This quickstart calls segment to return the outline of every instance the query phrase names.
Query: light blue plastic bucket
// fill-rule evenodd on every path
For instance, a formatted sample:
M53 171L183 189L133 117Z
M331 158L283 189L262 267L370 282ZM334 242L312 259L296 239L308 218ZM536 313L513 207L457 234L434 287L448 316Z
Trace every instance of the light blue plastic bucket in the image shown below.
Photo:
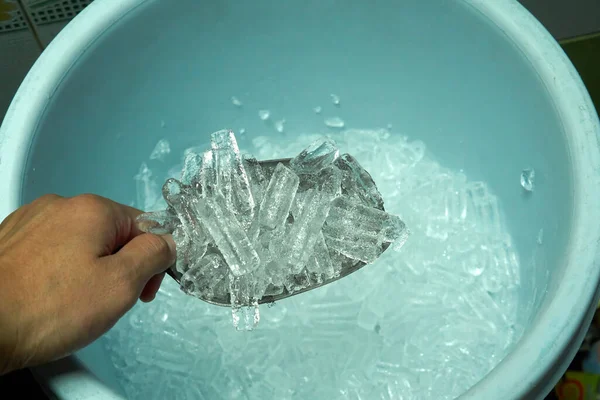
M600 163L598 118L583 84L556 42L524 8L514 1L406 0L355 1L319 0L290 1L260 0L251 2L219 1L97 0L62 31L30 71L13 102L0 131L0 218L42 194L52 192L67 196L90 191L128 204L136 193L132 178L159 138L168 137L175 152L207 139L208 133L226 127L246 127L248 138L266 130L255 112L242 114L231 103L231 95L244 94L248 109L268 108L286 116L286 134L322 130L322 121L313 117L315 102L337 92L344 98L343 113L348 127L393 126L412 137L423 140L444 165L468 171L472 177L487 181L501 199L522 259L531 259L538 231L543 227L545 240L536 264L522 268L523 302L535 299L533 312L519 316L529 327L512 352L485 378L464 395L464 399L535 399L547 394L579 347L598 300L600 224ZM98 342L67 359L35 370L42 383L61 399L106 399L122 394L111 363ZM524 201L518 179L522 167L534 165L539 178L534 194Z

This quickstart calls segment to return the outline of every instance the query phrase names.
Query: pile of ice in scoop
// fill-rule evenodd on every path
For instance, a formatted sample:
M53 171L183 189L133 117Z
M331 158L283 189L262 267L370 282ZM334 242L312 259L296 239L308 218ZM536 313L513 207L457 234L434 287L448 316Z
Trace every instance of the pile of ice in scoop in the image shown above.
M272 299L325 284L376 260L388 246L401 247L407 239L408 231L400 218L384 211L382 198L370 174L349 154L340 154L334 142L327 139L314 142L292 159L262 163L251 156L241 155L233 131L223 130L211 134L211 148L202 153L190 152L186 156L180 180L169 178L163 186L163 196L168 206L167 210L142 214L137 221L142 230L154 233L172 233L177 246L176 272L180 274L181 289L188 294L210 302L231 305L235 328L252 329L259 321L258 305L261 300ZM244 323L241 327L239 310L243 310Z

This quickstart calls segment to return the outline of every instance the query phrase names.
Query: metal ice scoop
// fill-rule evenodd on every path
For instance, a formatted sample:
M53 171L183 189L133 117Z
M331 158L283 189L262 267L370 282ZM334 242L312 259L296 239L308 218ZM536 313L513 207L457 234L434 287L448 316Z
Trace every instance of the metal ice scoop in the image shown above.
M310 274L303 274L293 275L293 279L301 279L303 288L291 292L285 287L273 292L277 292L277 294L269 294L268 289L264 296L259 300L258 304L271 303L289 297L315 289L333 282L345 277L367 265L367 262L359 261L350 257L340 256L341 260L341 270L329 279L318 278ZM227 307L231 307L231 300L228 288L220 295L215 295L212 297L198 297L202 300L211 304ZM282 159L262 161L258 162L262 168L266 176L271 176L279 162L285 166L289 166L291 159ZM382 253L388 249L391 241L373 241L375 249L371 249L375 259L378 258ZM142 231L149 232L156 230L152 220L145 220L143 221L138 221L138 225ZM181 284L182 273L176 270L175 265L166 271L168 275L172 278L179 284ZM379 201L373 203L372 207L384 212L383 202L380 198ZM344 192L344 188L342 184L342 195ZM375 184L371 181L373 188Z

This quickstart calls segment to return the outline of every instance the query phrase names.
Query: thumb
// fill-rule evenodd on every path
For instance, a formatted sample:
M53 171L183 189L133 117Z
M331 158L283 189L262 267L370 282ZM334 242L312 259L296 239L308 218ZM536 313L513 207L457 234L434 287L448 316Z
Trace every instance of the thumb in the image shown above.
M125 269L126 274L132 274L135 280L142 280L144 284L154 276L163 272L176 262L176 246L171 236L167 235L161 236L148 233L144 233L135 237L131 240L116 253L111 256L115 262Z

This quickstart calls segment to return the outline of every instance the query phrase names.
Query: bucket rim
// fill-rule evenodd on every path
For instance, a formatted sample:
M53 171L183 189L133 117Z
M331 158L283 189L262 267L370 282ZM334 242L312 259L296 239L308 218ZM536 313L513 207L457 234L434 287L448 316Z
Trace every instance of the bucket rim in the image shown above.
M501 30L506 36L527 58L546 86L562 122L571 162L570 168L573 176L573 193L572 228L566 253L564 280L552 298L546 298L535 323L514 346L513 350L487 376L460 397L465 400L523 398L532 399L542 397L549 392L566 368L564 359L573 357L584 336L600 298L599 284L600 280L600 224L589 221L600 221L600 207L594 206L600 197L600 123L591 99L579 75L561 47L541 23L516 1L461 0L464 4L482 15ZM21 191L27 159L34 136L45 109L60 84L87 49L112 26L138 7L151 0L96 0L89 5L62 30L36 61L19 88L8 110L0 130L0 221L21 205ZM84 396L91 390L103 390L103 384L90 373L88 377L84 374L48 377L50 389L62 397L73 396L77 386L81 392L78 397ZM85 377L89 386L79 385ZM69 384L69 379L77 379L78 384Z
M600 300L600 225L590 221L600 221L600 207L595 205L600 197L600 125L594 105L580 76L560 45L539 21L523 6L515 0L506 1L462 0L469 6L497 26L528 60L542 81L553 102L561 121L571 163L569 166L573 177L573 203L571 228L567 248L563 259L565 263L563 279L550 299L547 295L531 328L526 331L507 356L482 380L461 396L460 400L499 399L533 399L544 398L558 381L579 349Z

